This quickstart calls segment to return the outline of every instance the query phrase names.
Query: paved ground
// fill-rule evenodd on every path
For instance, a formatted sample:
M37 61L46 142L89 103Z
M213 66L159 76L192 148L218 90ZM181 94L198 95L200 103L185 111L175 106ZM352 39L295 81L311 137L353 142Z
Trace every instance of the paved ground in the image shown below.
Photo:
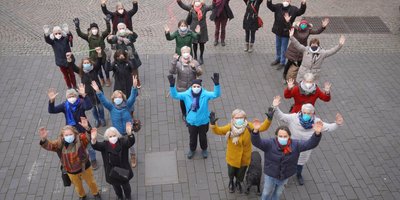
M394 0L378 2L372 0L362 1L339 1L330 1L323 2L309 1L308 16L380 16L393 34L359 34L347 35L347 43L341 52L327 60L324 65L322 81L328 80L333 83L332 100L328 103L317 103L317 113L324 120L333 122L336 112L342 113L346 124L336 132L324 135L321 143L314 152L304 171L306 185L300 186L291 178L284 194L284 199L396 199L400 194L400 141L398 137L400 110L399 90L400 60L399 16L398 3ZM73 17L80 16L83 28L92 21L102 21L98 1L48 1L17 1L0 1L0 47L0 86L0 174L0 199L76 199L73 189L62 187L57 156L40 148L36 131L39 126L46 126L54 138L64 123L63 115L48 115L46 90L50 87L55 87L62 93L66 89L61 74L55 66L51 49L42 39L41 30L42 24L58 24L71 21ZM179 103L167 96L168 85L166 77L173 43L165 41L162 28L165 23L177 24L175 19L184 18L185 14L172 0L148 1L139 1L140 9L135 19L140 39L137 44L143 63L140 72L143 87L136 105L137 115L144 125L137 138L137 147L139 158L138 167L134 170L135 176L131 181L134 199L258 199L253 190L251 196L227 193L228 180L225 159L225 139L208 132L210 157L204 161L197 154L193 160L187 160L184 155L188 148L188 133L180 118ZM231 1L236 17L229 25L228 46L214 48L208 43L204 78L206 88L212 89L211 75L215 72L221 72L222 97L210 103L210 108L216 111L221 123L228 122L232 109L243 108L251 118L261 118L275 95L282 94L281 74L267 65L273 60L273 36L269 31L272 15L263 5L262 14L267 27L257 33L256 53L250 54L242 53L243 32L241 28L242 1ZM145 186L144 156L147 152L176 151L179 180L177 184ZM105 181L102 165L95 175L105 199L116 199L113 190ZM321 36L324 46L334 46L340 35L326 34ZM76 38L74 51L85 49L87 45L80 39ZM272 126L262 137L271 137L273 130L280 124L275 118ZM282 108L287 111L292 101L284 99ZM59 102L64 99L61 94L55 101ZM105 91L109 96L111 89L106 87ZM210 39L214 27L210 25Z

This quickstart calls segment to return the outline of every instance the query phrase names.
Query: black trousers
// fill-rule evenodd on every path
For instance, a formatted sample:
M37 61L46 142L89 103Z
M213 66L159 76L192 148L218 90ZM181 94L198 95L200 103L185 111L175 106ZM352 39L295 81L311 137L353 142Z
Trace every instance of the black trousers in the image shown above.
M255 35L256 31L254 30L247 30L246 28L245 33L245 41L248 43L254 43L255 41Z
M114 184L112 185L117 196L117 197L122 198L123 198L123 193L121 192L124 192L125 196L125 198L129 198L130 200L131 196L131 187L128 181L127 183L123 184Z
M186 117L186 109L185 104L183 100L180 100L180 104L182 115Z
M207 137L206 133L207 133L209 129L209 125L208 123L203 125L198 126L194 126L187 124L190 136L190 149L191 151L195 151L197 147L197 138L199 138L200 142L200 146L202 150L206 150L208 147L207 141Z
M247 168L247 166L243 166L239 168L238 168L231 166L228 163L227 167L228 165L228 175L231 181L235 176L236 178L236 180L240 182L243 182Z

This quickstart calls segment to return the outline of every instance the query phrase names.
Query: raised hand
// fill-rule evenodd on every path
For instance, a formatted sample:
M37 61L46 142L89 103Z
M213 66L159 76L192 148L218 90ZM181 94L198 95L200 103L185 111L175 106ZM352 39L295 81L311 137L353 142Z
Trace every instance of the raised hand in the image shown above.
M341 35L340 40L339 38L339 43L342 47L344 44L346 39L344 35Z
M107 0L101 0L101 4L104 5L107 3Z
M96 47L95 50L98 55L100 55L102 54L102 50L101 47ZM100 56L100 57L101 57L102 56Z
M269 107L268 110L269 111L265 113L267 116L270 122L271 121L272 121L275 110L273 107Z
M281 102L280 103L281 97L279 96L275 96L273 100L272 107L276 108L277 107L279 106Z
M324 18L322 21L322 27L326 28L330 21L329 18Z
M259 119L255 118L252 123L253 125L254 131L252 132L257 133L258 133L259 128L260 130L261 125L261 121Z
M286 12L284 15L284 18L286 22L290 22L291 16L288 15L290 14Z
M125 125L126 129L126 133L129 135L133 134L132 133L132 122L126 122L126 127Z
M306 4L306 0L302 0L301 3L302 4L304 4L302 5Z
M48 25L44 25L43 28L44 34L49 35L50 33L50 29Z
M137 75L134 75L132 76L133 80L133 85L131 85L135 88L137 88L138 82Z
M47 93L48 95L48 97L50 101L51 102L53 103L54 102L56 97L58 94L59 93L57 93L55 88L49 88Z
M179 59L179 55L175 53L173 56L174 59L177 60Z
M108 35L107 38L108 40L112 40L114 36L115 35Z
M85 85L81 83L79 83L78 86L78 90L79 96L80 94L83 98L84 97L86 96L85 89Z
M91 127L89 127L89 123L87 119L88 118L83 117L80 117L80 122L78 122L81 126L87 130Z
M291 28L289 31L289 37L292 37L294 34L294 28Z
M197 25L195 29L196 34L197 33L200 33L201 29L199 25Z
M104 19L106 22L107 23L109 23L111 21L112 17L113 16L109 14L108 13Z
M40 127L39 130L39 134L41 141L43 141L47 139L48 133L47 129L44 127Z
M216 118L215 114L216 113L212 111L209 116L210 120L210 123L211 125L215 125L217 120L220 118Z
M294 80L295 79L291 78L287 80L287 85L289 90L291 90L294 86Z
M170 32L170 30L167 24L165 26L164 24L164 29L166 33Z
M73 19L73 23L74 23L76 28L79 28L80 24L80 22L79 18L75 18Z
M336 117L335 123L338 125L342 125L344 121L344 120L341 114L339 112L338 114L337 112Z
M330 91L332 84L329 82L325 82L324 85L324 89L326 93L330 93Z
M72 52L67 52L66 54L67 62L72 62Z
M91 82L91 86L96 92L96 93L100 92L100 90L96 82L94 81Z
M316 135L320 135L322 131L323 127L323 123L322 121L318 121L319 122L315 122L313 125L313 128L316 134Z
M174 79L173 75L169 75L167 76L170 84L170 87L174 87L175 85L175 77Z
M214 85L219 85L219 73L214 73L212 78L211 76L211 78L214 83Z
M127 45L131 43L131 41L127 38L122 38L123 42Z
M97 141L97 128L93 128L92 127L91 131L90 135L91 133L91 138L92 144L95 144Z

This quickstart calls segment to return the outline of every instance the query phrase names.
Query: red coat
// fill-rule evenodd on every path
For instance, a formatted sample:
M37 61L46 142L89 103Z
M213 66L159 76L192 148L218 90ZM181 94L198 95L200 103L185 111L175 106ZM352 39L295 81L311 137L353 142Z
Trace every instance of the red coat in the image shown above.
M300 87L297 85L290 90L286 87L284 91L284 97L288 99L290 98L294 98L294 103L293 107L290 112L292 113L296 113L300 111L303 104L309 103L313 105L314 105L316 101L318 98L326 102L330 101L331 97L330 94L326 94L326 93L320 90L318 86L316 87L316 91L312 94L306 95L301 93L300 91Z

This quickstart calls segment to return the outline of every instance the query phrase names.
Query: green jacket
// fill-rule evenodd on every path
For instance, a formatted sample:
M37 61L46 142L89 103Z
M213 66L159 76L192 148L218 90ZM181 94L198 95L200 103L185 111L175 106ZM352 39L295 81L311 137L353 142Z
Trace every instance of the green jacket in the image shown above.
M110 33L111 31L111 27L110 23L106 23L107 29L101 33L101 35L97 34L99 35L94 36L90 34L88 34L82 33L82 32L79 27L76 30L78 36L87 41L89 45L89 49L93 51L91 51L89 52L89 56L91 59L91 60L95 62L97 59L97 55L96 51L94 51L95 48L100 46L101 47L103 51L102 50L103 63L105 62L106 56L104 50L105 46L105 42L104 41Z
M181 48L185 46L187 46L191 48L192 49L192 44L193 40L198 38L199 36L199 34L195 32L189 30L185 36L181 36L177 30L171 34L168 32L165 33L166 39L170 41L175 39L176 41L176 51L175 49L176 54L181 55ZM192 50L191 51L191 55L193 55L192 52Z

